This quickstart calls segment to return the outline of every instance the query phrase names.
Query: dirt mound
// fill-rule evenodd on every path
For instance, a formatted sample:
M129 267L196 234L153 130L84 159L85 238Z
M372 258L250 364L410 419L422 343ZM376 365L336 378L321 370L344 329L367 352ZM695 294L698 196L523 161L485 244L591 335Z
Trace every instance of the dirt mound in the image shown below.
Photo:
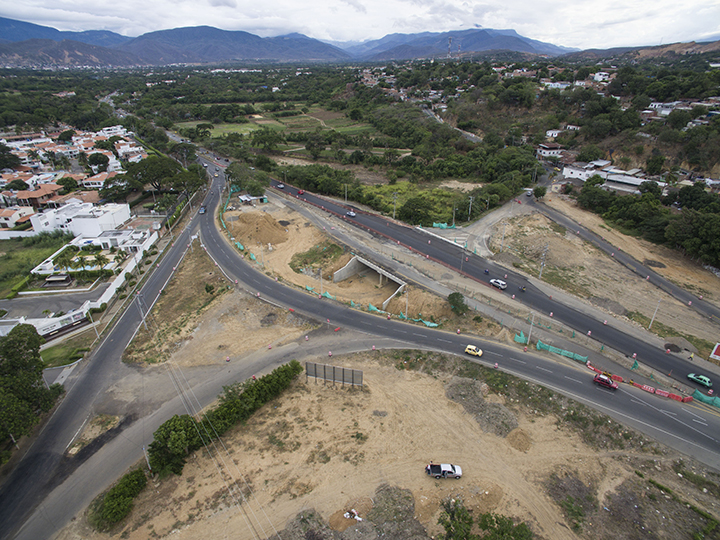
M526 452L532 447L532 442L528 434L520 428L516 428L507 436L507 440L510 445L517 450L522 452Z
M237 221L232 221L230 227L234 236L251 245L258 243L276 245L288 241L288 233L285 227L280 224L270 215L264 212L248 212L237 214Z
M447 399L460 403L469 414L473 415L483 431L487 433L492 433L500 437L505 437L519 425L515 414L502 404L487 402L483 396L483 386L481 382L472 379L453 377L446 390Z

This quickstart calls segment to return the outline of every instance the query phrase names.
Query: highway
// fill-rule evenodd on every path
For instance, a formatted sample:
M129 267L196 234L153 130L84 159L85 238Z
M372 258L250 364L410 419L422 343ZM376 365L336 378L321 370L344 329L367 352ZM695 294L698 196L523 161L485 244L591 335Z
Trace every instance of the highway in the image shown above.
M407 346L460 354L470 341L486 351L479 362L487 366L498 364L499 368L570 396L650 436L719 470L718 435L720 431L720 416L709 408L681 404L625 386L613 393L593 386L591 372L584 367L535 355L478 339L400 322L358 311L332 301L281 285L263 274L256 265L244 261L216 226L215 211L193 216L191 223L180 235L140 291L149 304L157 296L180 259L192 233L199 231L204 246L228 277L254 294L322 322L329 320L331 325L342 329L338 336L341 340L345 331L358 331L367 336L365 348L403 343ZM130 410L119 435L96 448L72 458L65 457L65 451L109 389L137 370L121 363L121 354L141 321L137 303L133 302L82 369L63 401L0 491L0 537L25 539L50 538L86 507L90 500L142 457L142 446L147 445L155 428L174 414L184 414L182 399L175 397L145 416L141 410ZM201 407L211 402L228 380L223 369L212 378L192 381ZM252 365L237 368L233 375L242 380L266 367L291 359L276 350L258 354ZM205 203L211 209L218 205L224 178L221 173L213 182ZM405 234L407 239L419 243L411 229L392 224L387 227ZM441 256L450 245L439 246L435 241L430 244ZM358 214L358 222L378 223L364 214ZM542 296L528 288L526 299Z
M636 353L638 361L674 378L678 381L699 388L703 388L686 379L687 374L698 369L692 364L642 340L636 336L630 335L583 312L562 304L535 287L523 276L479 257L457 245L379 215L363 212L350 205L345 206L307 192L299 194L300 190L284 183L283 192L320 207L348 223L365 229L370 233L394 243L399 243L477 281L488 284L490 279L497 278L507 282L506 295L515 294L517 300L536 312L547 316L552 312L554 319L573 329L580 335L588 335L598 342L619 351L629 357ZM350 208L357 214L354 218L345 215ZM277 188L280 182L273 180L273 187ZM703 302L712 311L715 307ZM526 288L525 293L519 290L522 285Z

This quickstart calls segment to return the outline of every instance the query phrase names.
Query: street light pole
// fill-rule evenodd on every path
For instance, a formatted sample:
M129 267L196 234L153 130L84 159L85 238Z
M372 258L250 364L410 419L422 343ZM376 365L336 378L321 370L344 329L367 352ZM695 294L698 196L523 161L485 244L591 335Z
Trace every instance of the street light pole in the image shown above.
M393 199L394 203L393 210L393 219L395 219L396 211L396 202L398 194L397 192L393 192Z
M474 197L473 196L469 196L469 201L470 201L469 205L468 220L469 221L471 216L472 204Z
M91 315L91 310L89 309L88 308L87 315L90 321L91 325L95 331L97 339L100 337L96 327L95 328L94 322Z
M660 302L661 301L659 298L657 306L652 318L647 329L650 330L656 316L657 312L659 308Z

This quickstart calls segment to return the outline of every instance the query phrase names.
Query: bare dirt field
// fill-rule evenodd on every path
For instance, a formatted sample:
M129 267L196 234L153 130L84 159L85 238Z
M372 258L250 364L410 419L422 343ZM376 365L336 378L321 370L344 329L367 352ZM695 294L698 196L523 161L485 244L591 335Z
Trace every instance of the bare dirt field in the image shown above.
M614 316L629 319L646 328L657 309L653 328L663 336L678 334L687 338L706 356L717 339L718 327L709 320L632 272L609 256L539 213L532 213L510 218L505 226L497 226L491 238L491 245L496 254L495 258L514 268L535 276L539 274L541 262L545 251L545 266L542 279L588 301ZM607 227L598 216L576 208L572 202L553 194L548 203L641 261L652 266L659 273L687 289L703 295L706 300L717 302L720 279L700 266L693 264L674 251L623 235Z
M131 516L110 534L93 533L81 519L62 532L60 540L122 538L134 540L170 537L185 540L212 538L254 539L272 537L278 530L282 539L328 538L363 540L381 537L421 540L441 533L437 522L444 498L460 499L476 515L493 511L527 523L541 539L614 538L688 539L708 522L685 505L689 503L719 518L717 472L702 469L604 417L524 382L494 381L498 393L482 382L489 373L463 372L461 364L441 356L399 351L387 354L364 353L333 359L337 364L364 370L364 388L340 387L298 379L287 392L223 438L224 447L191 455L182 476L152 481L137 500ZM464 474L460 480L435 480L424 474L424 466L430 461L461 464ZM585 418L595 426L592 434L568 427L569 419ZM343 517L354 508L364 522ZM541 409L553 403L554 414Z

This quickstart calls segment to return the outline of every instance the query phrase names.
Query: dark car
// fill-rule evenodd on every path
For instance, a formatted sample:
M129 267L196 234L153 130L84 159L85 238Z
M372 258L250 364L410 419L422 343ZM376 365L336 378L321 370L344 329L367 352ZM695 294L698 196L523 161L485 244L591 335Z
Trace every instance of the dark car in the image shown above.
M618 383L608 376L604 374L598 374L594 377L593 382L598 385L615 391L618 387Z

